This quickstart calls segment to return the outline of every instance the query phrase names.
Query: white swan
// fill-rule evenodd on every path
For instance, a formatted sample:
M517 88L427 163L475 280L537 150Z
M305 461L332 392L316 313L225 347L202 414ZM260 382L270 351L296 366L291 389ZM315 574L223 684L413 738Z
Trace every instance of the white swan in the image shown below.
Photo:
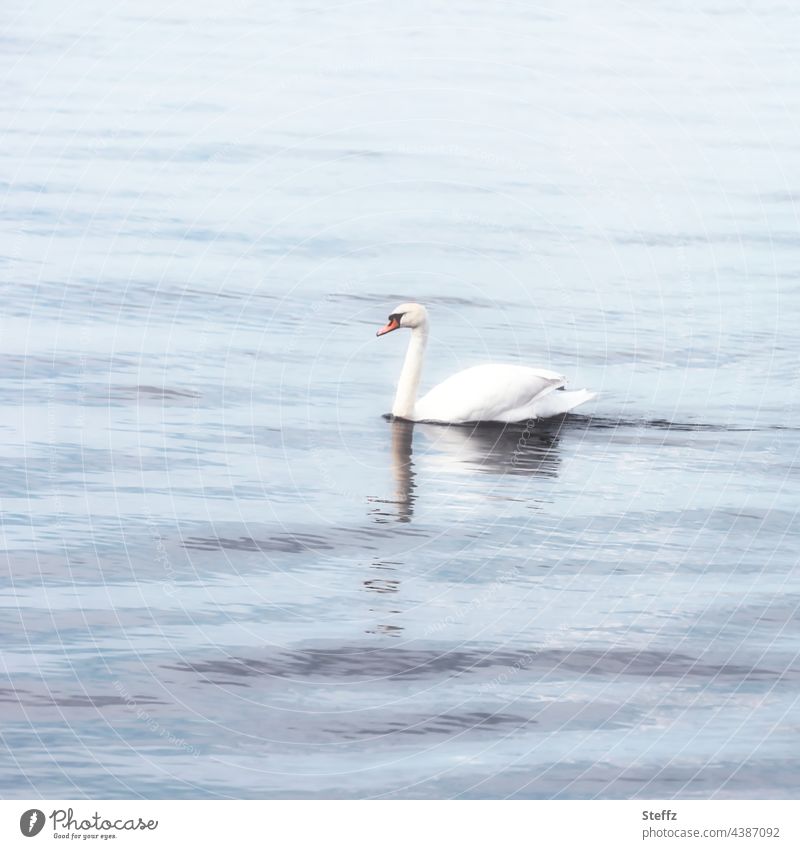
M561 391L567 378L552 371L513 365L497 364L478 365L458 372L436 386L417 401L417 396L429 326L427 311L424 306L413 302L397 306L389 316L388 323L375 334L381 336L401 328L410 328L412 333L398 384L392 411L393 416L407 420L456 424L471 422L522 422L562 414L595 397L595 393L585 390Z

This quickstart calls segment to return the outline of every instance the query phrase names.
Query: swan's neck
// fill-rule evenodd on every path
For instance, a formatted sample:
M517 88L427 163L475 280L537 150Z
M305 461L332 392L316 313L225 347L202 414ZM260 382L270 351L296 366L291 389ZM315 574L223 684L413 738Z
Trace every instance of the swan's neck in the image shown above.
M407 419L413 419L418 389L421 376L423 361L428 335L428 328L426 323L412 329L409 343L397 387L392 413L395 416Z

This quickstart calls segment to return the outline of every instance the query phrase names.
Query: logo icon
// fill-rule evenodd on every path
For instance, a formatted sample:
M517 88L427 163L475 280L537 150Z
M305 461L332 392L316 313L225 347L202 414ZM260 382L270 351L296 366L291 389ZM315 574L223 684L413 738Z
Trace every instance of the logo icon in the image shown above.
M20 818L20 829L23 835L30 837L38 835L45 825L45 815L40 809L29 809L22 814Z

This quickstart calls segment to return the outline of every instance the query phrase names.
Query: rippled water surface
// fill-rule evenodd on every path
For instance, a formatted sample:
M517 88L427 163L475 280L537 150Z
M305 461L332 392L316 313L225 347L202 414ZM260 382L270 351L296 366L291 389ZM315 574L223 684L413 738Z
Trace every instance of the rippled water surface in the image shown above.
M800 302L798 18L789 5L720 3L590 4L376 3L338 4L10 2L2 10L0 417L3 563L0 794L9 797L784 797L796 794L800 673L798 341ZM577 414L528 428L414 426L386 420L407 336L374 337L394 305L407 299L427 303L433 329L423 381L427 387L460 367L491 360L554 367L600 395Z

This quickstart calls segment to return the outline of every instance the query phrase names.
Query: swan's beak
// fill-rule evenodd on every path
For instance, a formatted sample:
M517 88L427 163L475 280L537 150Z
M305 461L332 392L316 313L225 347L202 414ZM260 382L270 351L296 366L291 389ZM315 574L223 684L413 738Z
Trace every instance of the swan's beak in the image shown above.
M398 320L393 317L387 324L376 332L376 336L381 336L393 331L399 328L400 324Z

